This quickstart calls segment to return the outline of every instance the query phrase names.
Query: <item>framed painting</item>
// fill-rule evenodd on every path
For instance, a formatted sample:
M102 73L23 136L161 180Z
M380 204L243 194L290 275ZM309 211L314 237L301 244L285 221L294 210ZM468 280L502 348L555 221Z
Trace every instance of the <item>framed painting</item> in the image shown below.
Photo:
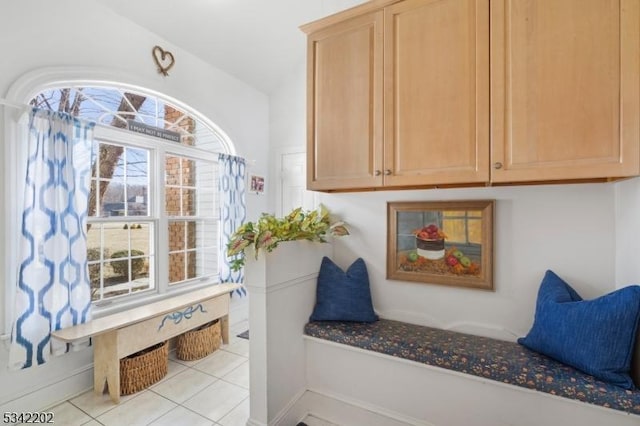
M257 194L262 194L264 193L265 185L265 178L262 176L255 175L251 175L249 179L250 181L250 192L253 192Z
M387 207L388 225L387 236L387 279L410 281L459 287L493 290L493 232L494 200L474 200L470 201L409 202L388 202Z

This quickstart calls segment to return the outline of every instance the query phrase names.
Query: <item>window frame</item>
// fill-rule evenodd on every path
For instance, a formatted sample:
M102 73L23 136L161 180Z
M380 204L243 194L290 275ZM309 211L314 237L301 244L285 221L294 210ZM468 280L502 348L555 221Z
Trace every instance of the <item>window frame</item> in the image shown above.
M81 66L66 67L44 67L25 73L14 81L6 92L5 99L16 104L24 104L25 108L20 110L4 107L2 113L5 141L18 141L28 117L28 102L43 91L72 86L115 87L158 98L185 112L213 131L219 137L223 154L237 155L235 146L228 134L211 120L197 110L173 97L158 91L140 85L123 82L123 76L121 72ZM4 314L0 320L0 327L4 332L2 339L11 334L15 306L15 285L11 284L17 282L19 263L19 249L20 233L10 231L20 228L21 212L24 196L21 183L27 168L20 162L24 159L26 148L16 143L5 143L3 148L5 161L4 168L4 204L16 206L5 215L5 243L4 247L5 269L4 277L6 284L4 292L0 292L0 299L4 307ZM177 286L168 293L147 295L141 298L132 296L125 302L93 307L93 314L95 318L167 298L211 285L211 282L200 282L190 286ZM129 136L132 132L110 127L111 131ZM129 81L140 81L134 76L128 76ZM96 129L107 127L97 125ZM218 152L210 153L217 156Z
M186 223L191 222L213 223L217 227L216 236L220 237L221 223L220 225L219 197L217 168L213 177L213 205L217 210L212 211L210 215L203 214L198 204L202 199L202 192L196 198L196 213L192 215L176 215L168 214L163 207L162 213L167 220L167 234L169 234L169 224L173 222L175 223L182 222ZM164 151L164 157L161 161L164 167L167 163L167 157L178 158L181 162L185 160L194 162L197 170L198 164L209 163L212 167L218 164L218 158L208 158L201 155L197 156L191 155L193 153L178 153L173 150ZM170 261L170 254L182 253L185 257L185 263L189 252L201 252L204 257L205 250L212 247L216 250L216 266L218 261L219 241L213 246L207 246L195 247L191 249L187 247L188 242L185 237L183 250L171 250L171 245L167 243L167 255L166 259ZM171 277L167 276L168 287L179 286L192 281L206 279L203 277L186 278L178 281L171 281ZM163 196L167 195L167 188L189 188L189 185L168 185L164 178L163 189L164 187ZM215 277L219 281L220 280L218 267ZM161 205L166 207L166 198ZM193 189L197 192L198 188L196 185ZM197 226L195 239L197 240ZM188 263L184 264L186 270Z
M116 219L108 219L97 217L88 219L88 223L100 223L116 221L127 221L129 217L133 220L139 219L154 223L153 254L153 266L155 277L155 285L153 289L132 293L122 297L115 297L99 301L93 302L93 313L109 313L137 305L154 301L210 285L219 282L219 275L195 278L169 284L169 269L160 265L166 265L169 257L168 222L175 217L166 214L165 207L165 164L164 160L167 155L175 156L213 163L218 163L218 153L205 151L199 148L147 136L121 129L102 126L96 126L94 133L94 141L108 143L122 146L146 149L150 151L149 172L149 194L153 196L149 205L149 216L127 216ZM200 215L189 217L180 217L184 219L199 218ZM217 213L214 220L219 220Z

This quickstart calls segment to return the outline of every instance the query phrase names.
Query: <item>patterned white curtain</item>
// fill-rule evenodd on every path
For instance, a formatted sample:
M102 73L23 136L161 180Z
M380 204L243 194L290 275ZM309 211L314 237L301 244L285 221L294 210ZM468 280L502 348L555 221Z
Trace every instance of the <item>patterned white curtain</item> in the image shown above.
M245 171L246 167L244 158L224 154L220 154L218 167L219 173L220 210L221 226L221 232L219 254L220 276L221 282L225 282L242 283L244 279L244 270L232 271L230 267L230 260L226 254L226 248L232 234L246 220L245 187ZM242 295L246 294L246 290L242 288L237 292Z
M18 281L16 291L16 307L12 332L9 365L13 368L26 368L44 363L52 356L68 351L67 345L50 337L52 331L86 322L90 319L91 295L87 263L86 240L87 208L90 184L92 139L94 124L81 121L67 114L45 110L33 109L30 116L27 141L22 142L28 144L28 160L24 191L24 203L21 232Z

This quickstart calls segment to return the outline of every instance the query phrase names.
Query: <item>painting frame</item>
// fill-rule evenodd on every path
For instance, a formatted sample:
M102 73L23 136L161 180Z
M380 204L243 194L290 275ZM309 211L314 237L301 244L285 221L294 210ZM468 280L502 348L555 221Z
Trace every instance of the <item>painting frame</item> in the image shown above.
M495 205L495 200L466 200L462 201L431 201L387 202L387 258L386 275L387 279L494 291L493 274L493 261L494 241L493 228ZM463 221L464 237L457 236L458 241L451 240L444 232L448 229L456 229L456 235L461 235L458 229Z
M249 192L251 192L259 195L264 193L265 187L265 180L264 176L252 174L249 177Z

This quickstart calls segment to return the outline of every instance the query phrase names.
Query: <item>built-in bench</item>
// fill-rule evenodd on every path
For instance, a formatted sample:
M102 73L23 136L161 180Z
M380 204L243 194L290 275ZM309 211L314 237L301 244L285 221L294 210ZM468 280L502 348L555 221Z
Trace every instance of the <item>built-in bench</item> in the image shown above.
M305 327L304 332L307 336L396 357L508 384L621 411L640 416L640 390L629 391L603 382L543 355L531 351L516 343L383 319L373 323L333 322L310 322Z
M169 339L213 320L220 319L223 343L228 343L229 336L228 332L229 328L228 318L230 293L239 287L237 284L220 284L180 295L124 311L95 319L83 324L55 331L51 336L66 342L71 342L91 337L94 350L94 391L98 394L103 394L106 383L111 399L117 404L120 399L120 359L146 348Z

